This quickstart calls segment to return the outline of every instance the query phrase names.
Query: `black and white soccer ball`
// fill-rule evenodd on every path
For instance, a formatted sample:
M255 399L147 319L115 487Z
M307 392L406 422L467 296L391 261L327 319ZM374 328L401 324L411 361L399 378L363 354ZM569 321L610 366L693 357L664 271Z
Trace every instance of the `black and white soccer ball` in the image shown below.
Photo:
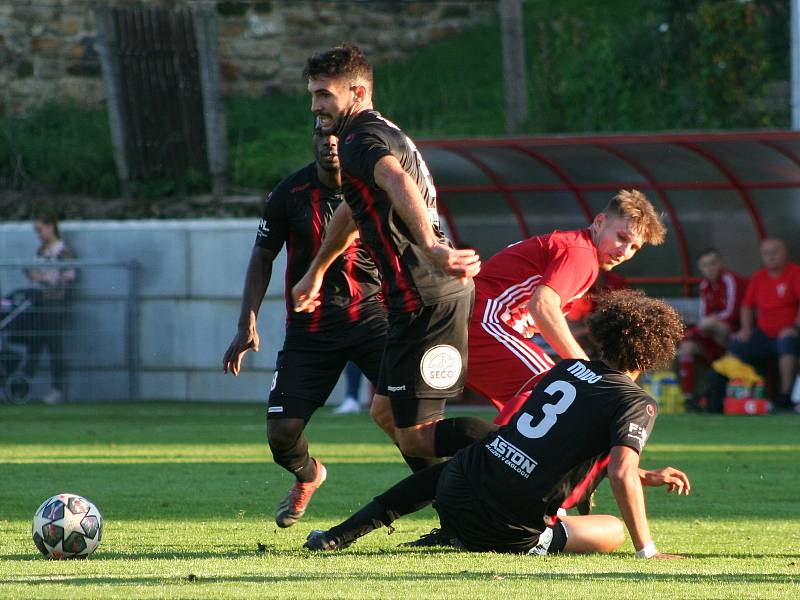
M52 559L79 558L88 556L99 546L102 536L103 518L97 507L83 496L63 492L46 500L37 510L34 516L32 530L33 540L38 550L45 556Z

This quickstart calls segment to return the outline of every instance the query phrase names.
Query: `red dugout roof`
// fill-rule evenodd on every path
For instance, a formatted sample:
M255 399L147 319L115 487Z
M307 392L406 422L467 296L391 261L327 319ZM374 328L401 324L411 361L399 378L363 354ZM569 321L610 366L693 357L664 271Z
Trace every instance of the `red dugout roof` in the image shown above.
M659 247L643 249L635 259L618 268L620 273L639 284L657 284L664 293L689 295L696 278L695 255L708 246L718 247L730 267L748 276L759 267L758 241L766 236L782 238L796 251L800 224L800 131L521 137L517 138L424 140L418 143L438 187L440 209L456 242L473 245L487 258L513 241L559 229L584 228L618 189L641 189L666 216L669 232L666 243Z

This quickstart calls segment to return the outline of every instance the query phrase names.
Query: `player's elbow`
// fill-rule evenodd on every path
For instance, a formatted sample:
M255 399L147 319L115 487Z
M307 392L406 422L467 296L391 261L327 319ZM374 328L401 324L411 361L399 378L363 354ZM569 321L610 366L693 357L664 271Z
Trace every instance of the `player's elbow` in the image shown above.
M556 292L545 286L540 286L533 295L528 304L528 310L531 314L537 323L552 319L555 314L561 315L560 298Z
M628 464L622 463L613 464L613 463L608 466L607 474L608 480L612 487L616 488L623 487L634 478L638 478L638 469Z

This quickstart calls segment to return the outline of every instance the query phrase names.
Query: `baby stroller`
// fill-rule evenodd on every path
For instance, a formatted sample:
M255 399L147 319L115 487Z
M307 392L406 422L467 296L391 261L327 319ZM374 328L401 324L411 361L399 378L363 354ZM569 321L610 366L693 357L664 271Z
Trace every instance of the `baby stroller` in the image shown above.
M30 399L31 383L26 375L25 368L29 353L30 334L36 305L39 299L40 291L35 289L24 289L13 292L8 296L0 298L0 395L10 404L24 404Z

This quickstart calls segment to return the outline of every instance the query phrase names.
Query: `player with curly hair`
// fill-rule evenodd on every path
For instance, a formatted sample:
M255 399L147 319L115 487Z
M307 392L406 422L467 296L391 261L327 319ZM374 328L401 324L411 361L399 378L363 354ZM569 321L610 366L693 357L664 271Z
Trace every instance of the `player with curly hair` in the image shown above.
M632 290L618 290L599 297L596 310L588 319L589 330L601 353L600 360L567 359L560 362L546 374L512 422L459 452L452 460L416 473L379 496L345 522L325 532L311 532L305 546L317 550L340 550L370 531L426 506L435 498L441 528L412 545L456 545L468 550L534 554L611 552L619 548L625 539L621 520L609 515L553 517L570 493L586 494L606 474L638 558L674 557L657 551L647 520L642 486L664 485L680 494L689 494L690 482L684 473L671 467L653 471L639 469L639 456L652 431L657 412L656 402L634 383L640 373L673 361L684 327L679 315L668 304Z

